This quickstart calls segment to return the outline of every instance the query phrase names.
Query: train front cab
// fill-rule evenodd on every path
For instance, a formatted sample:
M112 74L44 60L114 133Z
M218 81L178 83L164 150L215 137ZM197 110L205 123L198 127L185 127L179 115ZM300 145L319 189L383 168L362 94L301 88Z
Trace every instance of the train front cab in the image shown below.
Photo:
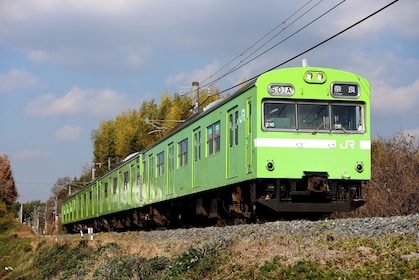
M369 108L370 86L366 80L352 73L330 69L305 67L273 71L261 76L256 83L258 109L254 144L257 178L254 188L256 203L259 207L277 212L316 212L320 213L349 212L363 205L362 188L370 179L370 138L369 125L370 117Z

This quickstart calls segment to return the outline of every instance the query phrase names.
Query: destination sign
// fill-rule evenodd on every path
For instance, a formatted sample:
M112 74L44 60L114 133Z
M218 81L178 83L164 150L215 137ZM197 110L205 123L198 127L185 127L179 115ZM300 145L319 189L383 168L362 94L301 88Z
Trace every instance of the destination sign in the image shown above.
M293 95L295 91L293 85L289 84L270 84L268 87L268 93L272 96L291 96Z
M359 97L360 93L359 89L359 85L354 83L333 83L331 86L331 95L335 97L350 98L355 98Z

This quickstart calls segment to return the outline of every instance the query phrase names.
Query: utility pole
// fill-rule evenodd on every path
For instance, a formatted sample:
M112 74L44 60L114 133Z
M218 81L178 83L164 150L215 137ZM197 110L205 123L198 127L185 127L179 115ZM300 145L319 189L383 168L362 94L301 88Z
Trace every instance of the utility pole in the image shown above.
M92 182L95 178L95 174L96 168L97 165L100 169L101 167L101 163L92 163Z
M192 109L194 113L200 112L199 111L199 82L195 82L197 81L193 82L192 83Z

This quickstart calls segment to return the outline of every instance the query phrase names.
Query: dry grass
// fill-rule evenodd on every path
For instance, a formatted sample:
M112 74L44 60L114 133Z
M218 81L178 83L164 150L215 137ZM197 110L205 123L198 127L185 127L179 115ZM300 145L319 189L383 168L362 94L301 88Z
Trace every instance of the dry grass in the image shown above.
M251 232L240 232L222 240L218 240L208 237L177 239L155 240L143 232L126 232L124 233L99 233L94 235L94 240L89 240L89 236L79 237L60 237L56 238L36 237L31 238L33 257L49 247L56 248L61 246L66 253L65 261L77 263L85 273L80 275L73 274L69 277L68 271L63 271L53 279L94 279L94 272L101 271L102 275L106 269L112 269L112 265L120 266L116 269L132 269L123 263L115 263L109 260L127 260L138 265L145 265L142 259L154 262L153 258L164 257L171 261L181 260L170 264L174 267L180 263L191 259L185 252L197 253L202 261L201 272L195 271L196 275L207 275L205 264L210 267L211 273L206 279L216 278L220 279L221 275L229 275L234 279L244 279L253 273L260 273L272 276L268 270L293 272L302 267L309 270L314 268L310 265L315 264L315 270L327 273L332 269L346 275L356 275L355 269L359 268L362 273L399 273L404 276L411 276L403 271L405 264L401 256L408 253L419 251L419 246L413 234L389 236L380 239L368 238L352 238L341 239L330 234L322 235L309 232L303 234L285 236L277 234L265 238L251 239ZM33 260L26 263L15 271L23 274L32 268ZM16 231L18 236L32 235L25 229ZM79 255L79 251L85 251L85 255L81 254L79 259L72 257L74 253ZM419 270L419 266L415 266L417 262L411 262L413 271ZM72 267L70 272L79 271L79 267ZM198 254L207 248L209 254ZM61 252L53 251L57 256L62 258ZM50 255L52 250L46 250ZM198 249L194 252L191 248Z
M20 238L31 238L35 237L35 235L31 229L31 228L24 224L19 224L18 226L17 224L15 231L14 229L14 234L15 234Z
M141 238L142 232L128 232L124 233L100 233L94 236L94 240L95 241L88 243L97 247L113 242L118 244L119 251L118 254L126 255L129 254L136 254L142 257L147 258L151 258L159 256L171 257L184 251L195 243L188 241L179 241L173 242L166 241L150 242L149 240Z

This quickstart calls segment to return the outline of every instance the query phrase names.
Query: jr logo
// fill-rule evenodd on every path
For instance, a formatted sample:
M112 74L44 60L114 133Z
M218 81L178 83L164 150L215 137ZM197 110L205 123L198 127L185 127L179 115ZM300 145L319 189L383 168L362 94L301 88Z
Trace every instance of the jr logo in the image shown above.
M350 148L351 149L355 149L355 141L353 140L346 140L344 144L341 143L339 146L340 146L340 149L346 149Z

